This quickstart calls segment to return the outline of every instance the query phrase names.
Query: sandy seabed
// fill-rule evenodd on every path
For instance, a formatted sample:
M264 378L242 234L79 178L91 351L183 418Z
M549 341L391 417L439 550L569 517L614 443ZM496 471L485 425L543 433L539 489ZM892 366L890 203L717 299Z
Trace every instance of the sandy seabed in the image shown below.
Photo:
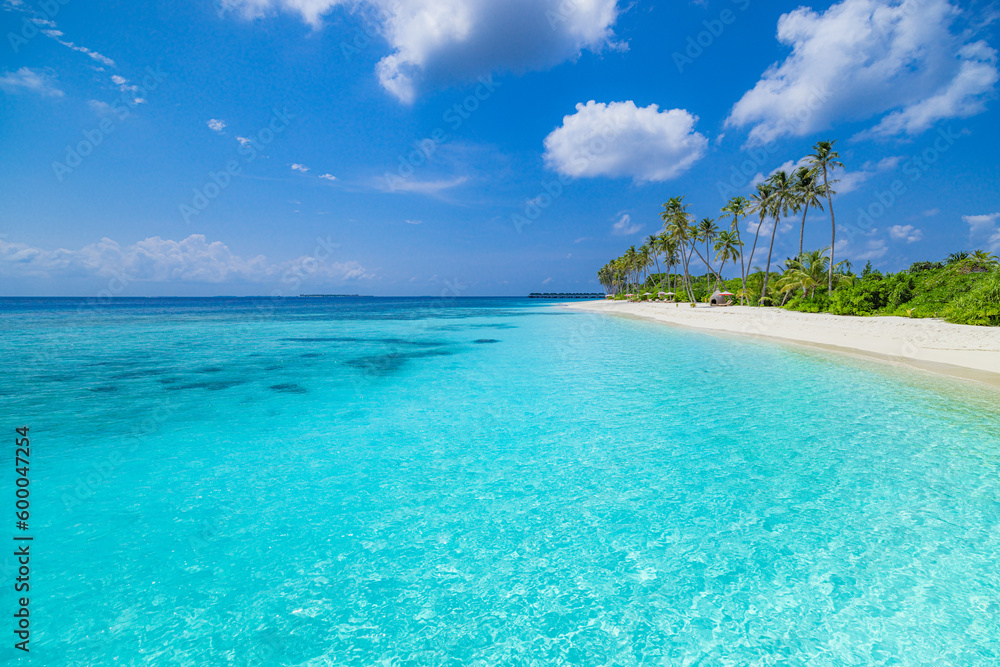
M694 308L687 303L603 301L587 301L562 305L570 309L634 317L721 333L757 336L813 346L905 364L926 370L1000 386L1000 328L952 324L936 319L915 319L883 316L859 317L795 312L777 308L711 307L701 304Z

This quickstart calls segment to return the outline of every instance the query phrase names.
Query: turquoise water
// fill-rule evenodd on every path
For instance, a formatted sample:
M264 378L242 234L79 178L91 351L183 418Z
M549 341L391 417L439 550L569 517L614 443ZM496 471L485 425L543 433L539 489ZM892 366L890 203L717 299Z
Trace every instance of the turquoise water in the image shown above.
M0 300L2 429L28 424L32 438L32 665L425 665L570 664L773 665L996 665L1000 659L1000 411L995 390L815 351L703 334L630 320L570 312L536 300L121 300L111 307L88 307L83 300ZM4 609L14 610L11 557L3 565ZM2 475L13 515L13 460ZM11 664L19 657L8 644L0 653Z

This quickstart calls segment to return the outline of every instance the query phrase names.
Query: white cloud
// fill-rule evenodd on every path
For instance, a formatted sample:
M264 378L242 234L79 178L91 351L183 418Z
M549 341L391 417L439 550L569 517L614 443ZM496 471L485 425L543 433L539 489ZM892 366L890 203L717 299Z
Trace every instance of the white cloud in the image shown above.
M250 259L239 257L220 241L208 242L205 236L194 234L181 241L151 237L125 247L108 238L76 250L59 249L47 250L0 240L0 274L22 277L90 276L104 278L123 276L128 282L203 282L207 283L240 282L260 283L277 281L290 272L305 273L312 279L340 281L372 277L358 262L319 262L307 255L287 262L270 263L262 254Z
M211 119L207 121L207 126L213 131L221 134L227 125L223 120L217 119Z
M626 213L621 215L620 219L612 225L612 229L611 233L615 235L619 235L623 236L632 235L638 232L642 228L637 224L632 224L630 215Z
M922 230L915 228L911 225L892 225L888 230L892 239L899 241L904 241L907 243L912 243L921 240L924 236Z
M992 95L997 78L996 52L983 42L966 43L967 35L960 31L952 32L952 26L960 12L946 0L844 0L821 13L804 6L779 17L777 40L793 49L789 57L767 69L758 83L735 104L725 126L751 127L749 142L766 142L785 135L802 136L831 127L835 122L865 120L888 113L875 127L860 136L916 135L941 119L970 116L983 110L983 101Z
M326 173L319 175L319 178L324 179L331 181L333 181L337 180L335 176L331 174L327 173Z
M407 219L404 221L408 224L414 225L418 225L423 224L423 220L413 220Z
M585 48L594 51L616 46L612 29L619 13L617 0L222 0L224 7L238 10L246 17L259 17L277 9L296 12L315 29L319 29L324 15L340 5L352 10L360 6L374 17L382 34L393 50L377 64L377 75L384 88L403 102L411 102L422 87L457 81L466 81L498 71L520 72L547 68L578 57Z
M1000 225L997 224L1000 219L1000 212L995 213L978 215L968 215L962 216L962 220L970 225L970 240L975 243L982 242L986 242L988 249L992 252L1000 252Z
M547 285L553 282L553 278L549 277L548 277L541 282L542 285Z
M853 261L864 261L880 259L888 252L888 246L885 240L879 239L872 239L867 241L859 248L855 249L852 244L847 239L836 241L835 256L842 258L846 257Z
M22 66L17 71L0 74L0 89L12 94L22 91L27 91L50 97L61 97L65 95L55 84L55 77L47 72Z
M82 53L102 64L108 66L115 66L115 62L111 59L97 52L87 48L62 39L64 35L61 31L52 29L42 31L45 35L53 39L60 44L75 51Z
M995 224L1000 217L1000 213L990 213L992 214L974 215L965 215L961 217L963 221L970 225L970 234L980 234L986 231L992 230Z
M838 170L834 175L836 183L832 184L833 188L837 194L846 194L856 190L864 183L877 174L894 170L903 159L899 156L892 156L881 159L876 163L865 162L860 170L852 171ZM789 160L771 172L771 175L782 169L787 173L791 174L799 167L808 165L808 157L804 157L797 161ZM767 179L762 173L758 173L751 181L751 185L755 186Z
M411 179L405 179L398 177L393 177L386 180L380 180L379 185L385 192L399 192L435 195L445 190L454 188L468 181L467 177L462 176L447 179L420 181Z
M941 212L939 208L933 208L923 211L922 214L925 217L932 217L937 215Z
M599 104L592 100L585 104L576 104L576 113L563 117L563 123L544 139L545 159L549 167L564 175L576 177L631 177L637 182L665 181L681 175L703 156L708 142L704 136L693 130L698 118L683 109L674 109L660 112L655 104L639 108L631 101Z
M240 136L237 136L236 139L242 146L245 146L252 143L252 140L248 138Z
M291 165L291 169L298 171L302 173L305 173L309 171L308 167L302 164L296 163Z

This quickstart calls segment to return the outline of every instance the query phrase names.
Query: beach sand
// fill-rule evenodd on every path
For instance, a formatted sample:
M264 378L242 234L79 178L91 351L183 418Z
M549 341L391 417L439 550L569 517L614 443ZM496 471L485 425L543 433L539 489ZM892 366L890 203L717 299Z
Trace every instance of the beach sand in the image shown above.
M725 334L747 335L796 343L903 364L929 371L1000 386L1000 328L951 324L937 319L913 319L898 317L859 317L804 313L775 308L755 308L735 306L716 308L701 304L692 309L688 303L674 304L652 302L632 303L621 301L585 301L562 306L575 310L634 317Z

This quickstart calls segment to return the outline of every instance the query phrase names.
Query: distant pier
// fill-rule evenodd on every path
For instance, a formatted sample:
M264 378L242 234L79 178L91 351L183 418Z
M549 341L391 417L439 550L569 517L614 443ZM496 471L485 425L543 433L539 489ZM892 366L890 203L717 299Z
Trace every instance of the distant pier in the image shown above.
M529 298L565 299L605 299L605 293L530 293Z

